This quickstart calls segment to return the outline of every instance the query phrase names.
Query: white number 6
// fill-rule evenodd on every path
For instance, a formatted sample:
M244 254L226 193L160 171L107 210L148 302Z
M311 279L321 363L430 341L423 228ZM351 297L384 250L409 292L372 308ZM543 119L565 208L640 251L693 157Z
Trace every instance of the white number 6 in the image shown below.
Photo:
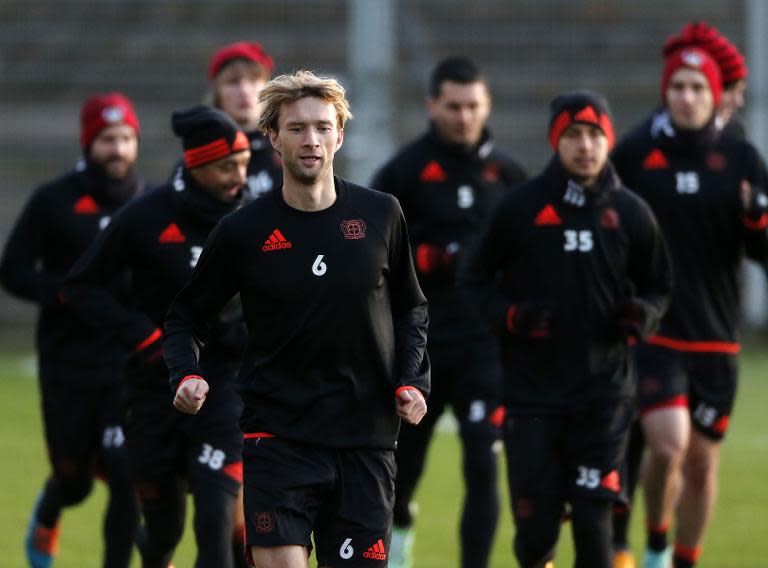
M354 554L354 550L351 544L351 538L347 538L342 544L339 550L339 555L343 560L350 559Z
M321 276L325 274L327 269L327 265L322 261L324 255L318 255L314 262L312 266L312 272L317 276Z

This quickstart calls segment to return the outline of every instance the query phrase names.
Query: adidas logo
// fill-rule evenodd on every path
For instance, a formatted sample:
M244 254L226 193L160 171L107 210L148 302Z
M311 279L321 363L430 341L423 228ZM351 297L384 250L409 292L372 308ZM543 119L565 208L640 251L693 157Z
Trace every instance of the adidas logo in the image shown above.
M162 231L158 237L158 243L182 243L186 241L186 238L179 228L176 224L172 222Z
M602 479L600 485L604 488L614 492L619 493L621 489L620 478L617 470L612 470Z
M419 177L422 182L438 182L445 181L447 177L446 173L438 162L433 160L428 163L421 172Z
M381 560L386 560L387 556L384 545L383 540L379 539L375 544L368 548L368 550L363 553L363 557L368 559Z
M561 225L562 221L554 208L551 204L547 204L544 208L540 210L536 217L534 222L536 226L553 225Z
M669 168L669 164L665 156L660 149L654 149L647 155L643 163L643 168L647 170L651 170L664 169Z
M262 247L263 252L267 252L292 248L292 243L285 238L279 229L275 229L266 241Z
M98 205L95 201L91 195L85 195L76 201L73 207L73 211L78 214L96 214L100 212L100 209Z

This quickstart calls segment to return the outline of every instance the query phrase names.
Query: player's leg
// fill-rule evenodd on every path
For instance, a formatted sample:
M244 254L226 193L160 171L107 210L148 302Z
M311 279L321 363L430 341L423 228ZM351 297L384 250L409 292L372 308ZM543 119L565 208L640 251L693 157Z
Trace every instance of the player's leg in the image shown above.
M513 545L515 555L522 568L541 568L553 559L559 534L564 502L565 463L560 447L559 438L563 436L564 418L557 416L511 416L508 411L504 428L504 442L507 460L507 472L513 517L516 529Z
M607 500L583 498L574 498L571 502L571 523L573 539L577 546L574 568L610 568L613 564L613 556L609 544L611 540L611 517L612 503Z
M92 464L95 454L97 419L97 408L94 404L91 390L77 388L69 384L67 378L77 371L55 362L40 360L40 380L45 432L52 472L36 502L29 522L25 543L25 548L30 565L37 567L50 566L57 549L59 531L58 522L62 509L79 503L87 497L93 485Z
M690 420L687 404L688 381L684 354L660 347L644 345L637 349L638 383L638 404L647 450L643 481L644 497L646 512L647 540L643 566L650 568L661 567L668 563L670 554L667 535L682 485L682 467L690 436Z
M235 568L248 568L248 563L245 548L245 522L243 504L243 490L241 484L236 501L233 516L232 551Z
M388 566L394 497L392 488L395 474L395 462L392 450L341 449L335 452L337 460L334 490L325 499L318 515L314 530L318 566L328 568L381 568Z
M137 483L137 491L140 499L142 515L144 521L138 544L142 561L142 568L167 568L171 560L173 553L183 534L186 505L187 482L171 473L166 477L152 480L143 479Z
M143 568L166 568L183 533L186 505L187 481L179 476L179 463L183 461L183 450L180 445L177 424L179 416L173 409L168 407L168 398L153 392L133 395L129 401L125 422L126 445L131 466L131 478L140 502L143 524L138 542Z
M628 445L630 433L635 416L634 401L629 398L599 402L570 417L567 426L567 443L565 447L569 463L567 484L571 507L571 520L577 568L610 568L613 563L613 556L610 519L613 505L623 499L620 472Z
M243 467L242 460L242 436L235 417L240 415L231 412L234 393L227 389L213 394L206 402L204 409L197 415L184 417L183 424L187 450L187 472L195 503L194 527L198 554L195 566L199 568L209 567L232 568L235 564L232 543L234 524L234 513L239 492L242 486Z
M674 563L676 568L690 568L694 566L700 553L704 535L713 514L716 502L721 443L726 432L735 397L738 374L737 361L734 356L722 354L697 354L691 356L691 392L690 405L693 430L684 466L683 489L677 509L677 529L675 543Z
M331 450L289 441L267 435L261 436L246 434L243 450L243 477L246 550L249 555L250 565L259 568L307 568L309 554L312 549L312 531L322 503L333 489L336 478L335 453Z
M629 542L629 530L631 513L633 508L635 491L640 478L643 453L645 449L645 442L640 421L635 420L630 434L630 438L622 472L623 489L626 502L615 505L612 512L614 568L634 568L635 563Z
M122 411L122 399L119 387L114 387L103 391L100 436L99 466L109 490L109 498L103 526L105 544L104 567L129 567L133 545L135 541L139 518L139 507L129 472L129 463L124 433L121 425Z
M395 457L397 468L397 476L395 480L395 497L393 518L392 539L389 566L393 568L411 568L413 564L413 547L415 538L414 525L416 505L413 498L425 466L428 449L436 423L444 411L448 395L448 386L443 379L440 355L436 351L437 361L430 359L433 366L432 376L437 378L433 381L429 401L429 411L419 425L414 426L403 423L400 430ZM433 358L433 350L430 350L430 357Z
M454 349L451 359L452 377L451 405L459 422L463 450L462 470L465 487L465 497L460 529L461 539L461 566L467 568L485 568L488 564L498 519L499 511L497 452L500 448L501 429L504 413L500 403L500 382L499 355L494 342L479 342L464 345L464 349Z

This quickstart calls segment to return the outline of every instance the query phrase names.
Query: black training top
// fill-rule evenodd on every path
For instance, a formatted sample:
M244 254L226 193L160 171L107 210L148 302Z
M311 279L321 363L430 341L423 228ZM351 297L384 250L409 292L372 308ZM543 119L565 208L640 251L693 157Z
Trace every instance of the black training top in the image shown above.
M436 245L450 259L428 274L419 273L420 282L430 306L430 343L463 340L473 336L488 334L487 327L457 291L455 285L456 270L470 241L486 226L491 212L509 188L519 184L526 179L526 174L508 153L498 148L487 130L476 147L468 148L443 142L432 125L428 132L402 149L377 172L372 183L373 188L395 195L401 203L408 225L413 249L423 244Z
M79 315L104 332L118 335L123 345L136 353L130 362L138 365L142 358L140 347L162 328L167 311L176 295L190 278L208 236L221 218L238 207L239 203L226 204L213 198L185 175L182 184L167 184L133 202L116 215L110 226L92 245L74 267L65 285L64 294ZM230 375L239 364L245 337L239 305L235 302L214 324L216 332L205 353L206 367L211 374ZM144 373L130 373L131 377L153 384L129 385L153 389L164 394L168 393L167 374L160 359L158 368L147 368ZM106 285L112 274L125 271L130 277L130 285L125 294L115 295Z
M591 401L631 396L634 388L628 365L627 338L619 326L617 308L631 300L642 304L646 316L642 333L653 331L666 307L672 279L663 239L649 206L621 185L609 164L594 188L585 188L570 179L555 157L545 171L504 198L479 242L460 271L460 283L500 335L505 373L506 405L518 412L557 412ZM548 338L508 333L505 321L511 305L544 305L552 314Z
M144 181L134 174L119 182L111 180L96 166L90 165L70 172L42 186L35 191L17 221L6 244L0 267L0 282L10 293L38 304L41 308L37 328L37 346L41 357L73 364L82 368L94 367L117 366L126 355L126 350L115 340L115 336L93 328L78 319L68 305L61 302L60 292L65 276L76 261L96 237L109 223L114 212L135 195L144 191ZM120 274L112 273L107 284L120 287ZM73 381L88 380L87 372L80 374ZM104 374L99 372L99 381L103 380Z
M213 336L207 323L233 295L240 293L250 338L236 387L246 403L240 426L247 433L263 432L298 441L335 447L394 448L399 425L395 405L395 390L406 384L429 392L429 366L426 354L427 303L418 285L411 258L406 227L398 202L388 195L357 186L337 177L335 183L337 199L327 210L306 213L287 206L280 190L254 201L221 222L207 243L191 281L177 297L167 318L164 348L173 386L189 375L206 375L197 363L197 348Z
M675 285L669 310L661 325L659 336L651 340L681 350L734 352L738 350L736 329L739 316L739 294L738 273L743 255L760 260L768 255L767 218L753 222L745 218L740 195L741 180L748 180L761 192L766 186L765 169L756 149L746 140L720 135L711 126L699 131L675 131L667 113L662 109L628 134L614 150L612 159L623 182L650 204L659 222L669 247L675 274Z

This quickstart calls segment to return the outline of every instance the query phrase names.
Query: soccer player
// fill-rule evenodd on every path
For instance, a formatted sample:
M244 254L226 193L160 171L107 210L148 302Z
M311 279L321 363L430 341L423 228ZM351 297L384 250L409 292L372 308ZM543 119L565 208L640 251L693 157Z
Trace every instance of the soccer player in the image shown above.
M282 168L279 157L272 147L267 137L259 131L258 124L261 108L258 94L270 78L274 69L274 61L259 43L242 41L223 46L215 51L209 63L208 71L209 87L209 98L212 105L228 114L248 136L251 154L247 174L247 188L250 199L259 197L282 184ZM242 495L239 495L235 512L235 525L233 535L233 546L236 550L235 559L236 565L247 566L243 547L244 521L242 506ZM180 175L182 165L176 169L176 176Z
M194 527L198 553L196 567L232 567L233 513L242 478L242 439L236 422L242 406L231 385L244 345L244 328L238 302L234 302L212 323L216 334L202 355L204 372L218 380L219 387L204 411L194 418L175 411L168 392L167 369L162 359L161 326L173 298L190 277L209 234L223 216L236 210L245 199L245 177L250 154L248 138L225 113L209 107L199 106L172 113L172 130L182 141L184 152L184 173L181 179L168 183L124 208L74 267L65 287L65 296L80 316L110 335L118 334L121 342L132 350L123 378L127 392L125 424L133 481L140 499L144 522L144 539L139 545L144 568L166 567L183 532L187 489L191 490L195 507ZM127 273L130 285L122 294L115 294L109 284L114 274Z
M220 47L213 55L209 63L208 74L210 85L210 97L212 105L229 115L247 135L250 143L251 158L248 165L247 180L247 188L252 198L259 197L282 183L282 168L279 157L275 152L268 140L258 129L258 124L261 108L259 101L259 93L270 78L274 68L274 61L259 43L242 41Z
M721 99L716 112L715 126L727 136L745 137L744 126L735 114L745 103L744 95L748 70L743 55L715 28L703 22L693 22L685 25L680 33L669 37L662 48L665 57L684 47L698 47L704 49L716 62L721 71L722 85ZM615 551L614 568L634 568L635 562L629 547L628 536L630 507L618 507L614 512L614 545ZM633 429L628 452L626 469L625 488L631 504L637 482L639 478L642 454L645 447L641 428L639 422ZM663 105L656 113L660 120L666 120L668 116Z
M455 272L467 244L485 226L491 211L508 189L526 179L524 172L507 153L497 147L486 125L491 109L491 98L486 78L473 61L463 57L451 57L440 62L431 73L427 106L430 122L428 131L400 151L379 170L371 186L394 195L400 200L408 224L420 282L430 305L430 359L436 378L430 396L430 413L418 427L404 426L398 439L393 536L389 565L394 568L412 567L413 520L411 500L424 467L427 449L437 420L449 404L458 420L464 452L463 465L466 493L461 523L461 567L486 567L498 518L497 465L493 445L499 438L500 412L494 412L500 405L500 382L499 355L496 342L484 321L475 313L455 288Z
M401 418L417 424L427 411L424 397L429 391L429 366L426 354L427 304L416 279L405 222L397 200L334 176L333 159L343 142L345 123L351 116L342 86L334 79L317 77L306 70L273 79L260 94L263 105L260 127L283 158L283 188L252 202L220 223L208 242L191 281L178 296L166 320L165 356L170 369L176 408L195 414L222 386L198 364L198 349L216 336L207 323L234 294L241 295L249 337L237 387L245 406L240 423L245 436L244 452L246 540L254 567L307 568L313 538L320 567L352 567L385 566L388 559L395 469L393 451Z
M67 272L87 247L108 224L114 211L143 190L145 182L135 169L138 151L139 121L130 100L118 92L89 97L82 106L80 140L84 157L76 169L42 186L34 192L11 233L0 263L0 282L10 293L40 305L37 334L38 367L46 442L52 471L34 507L25 540L26 555L31 566L41 568L50 567L56 554L61 510L84 501L92 489L95 461L109 488L109 502L104 520L105 566L127 567L138 521L138 509L130 483L123 434L120 424L120 368L128 352L109 334L105 334L81 322L59 294Z
M570 504L577 568L609 568L612 564L610 513L621 492L619 471L634 414L634 384L628 352L628 338L644 338L654 330L666 307L672 280L665 246L654 216L644 202L622 186L607 157L615 136L606 103L601 96L587 91L562 94L552 101L549 140L556 154L543 173L505 196L460 273L460 282L500 336L505 383L506 420L504 433L513 516L516 524L514 551L522 568L541 567L553 558L565 504Z
M638 405L649 454L644 479L648 539L643 565L648 568L667 568L673 552L667 545L667 534L675 510L678 518L673 561L676 568L694 567L715 502L720 444L726 432L736 389L737 375L739 291L737 274L744 254L759 261L768 255L766 197L760 188L765 186L764 167L756 149L744 140L722 134L716 124L716 109L721 101L721 76L719 66L704 49L686 47L667 55L660 87L664 108L632 131L617 147L612 158L623 181L646 200L655 211L670 248L676 278L670 308L658 333L637 349L639 384Z

